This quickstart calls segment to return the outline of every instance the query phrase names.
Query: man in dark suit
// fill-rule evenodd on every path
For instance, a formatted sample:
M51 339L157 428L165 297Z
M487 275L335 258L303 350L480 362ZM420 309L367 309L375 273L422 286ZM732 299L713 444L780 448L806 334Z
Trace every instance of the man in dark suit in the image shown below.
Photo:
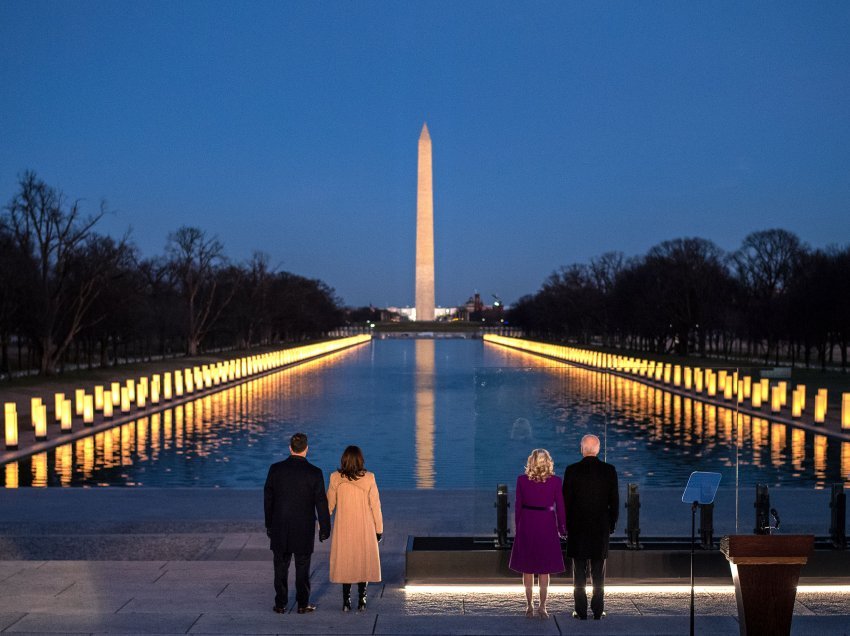
M614 466L598 459L600 440L596 435L588 434L581 439L582 460L567 467L564 475L563 490L567 522L567 556L573 560L575 618L587 620L587 604L586 584L589 564L593 588L591 607L594 619L601 619L604 615L604 590L605 560L608 554L609 536L614 530L619 512L618 479Z
M290 562L294 554L297 610L299 614L315 611L315 606L309 604L310 585L309 574L310 562L314 547L316 519L319 523L319 540L323 541L330 536L330 518L322 470L306 460L308 445L305 433L297 433L290 439L290 457L271 466L265 483L264 494L265 525L274 559L275 613L285 613L288 600L288 588L287 581Z

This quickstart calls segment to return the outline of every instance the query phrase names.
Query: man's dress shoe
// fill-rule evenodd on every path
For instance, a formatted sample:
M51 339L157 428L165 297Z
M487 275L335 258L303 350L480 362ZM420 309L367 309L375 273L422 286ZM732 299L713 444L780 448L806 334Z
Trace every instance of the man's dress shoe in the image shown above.
M572 617L576 619L583 620L587 620L587 618L588 617L579 615L577 611L573 611L572 613Z
M276 606L273 606L273 611L276 613L281 614L285 614L287 609Z
M306 606L297 608L297 613L300 614L308 613L316 611L316 607L312 605L308 605Z

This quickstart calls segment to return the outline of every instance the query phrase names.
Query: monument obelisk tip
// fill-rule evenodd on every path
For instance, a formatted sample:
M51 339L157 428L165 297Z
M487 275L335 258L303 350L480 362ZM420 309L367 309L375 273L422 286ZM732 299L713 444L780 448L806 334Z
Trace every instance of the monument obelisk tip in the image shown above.
M427 123L423 123L423 125L420 136L420 139L430 139L429 129L428 131Z

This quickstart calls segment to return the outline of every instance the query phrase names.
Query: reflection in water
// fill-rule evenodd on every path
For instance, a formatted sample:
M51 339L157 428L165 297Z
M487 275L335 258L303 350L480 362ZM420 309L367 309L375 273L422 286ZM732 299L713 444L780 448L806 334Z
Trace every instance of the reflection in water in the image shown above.
M32 469L32 485L38 487L43 487L47 485L47 453L41 453L33 457L31 469Z
M416 339L415 344L415 414L416 474L416 483L418 489L433 489L435 484L434 457L435 397L435 341L431 339Z
M281 371L57 447L53 450L6 465L0 475L5 486L190 486L261 487L270 461L286 456L289 434L303 429L311 439L311 459L327 472L334 469L344 446L359 444L385 488L491 488L494 483L512 483L533 447L546 447L554 456L558 470L576 459L582 434L593 431L606 440L607 458L619 468L622 480L648 486L679 487L694 469L722 471L725 486L733 484L738 471L742 488L754 483L806 485L822 488L839 481L850 483L850 444L740 413L736 421L734 410L682 397L630 380L547 361L543 367L539 358L477 343L422 340L378 342Z
M594 411L601 402L605 404L604 421L596 423L596 434L608 434L608 459L622 469L622 479L649 485L672 485L684 481L695 468L721 471L728 485L735 483L735 467L740 470L741 483L753 483L813 485L818 489L840 480L850 485L850 444L742 413L736 414L734 409L707 404L623 377L594 372L517 351L498 347L499 355L494 355L501 367L498 371L480 370L478 384L480 388L478 427L486 426L500 414L488 404L524 404L527 414L530 408L548 408L551 417L559 420L559 424L548 431L538 428L538 417L528 416L538 438L534 444L549 447L558 465L574 461L579 438L591 424L585 414ZM532 401L522 394L522 387L532 367L539 375L534 390L537 397ZM494 469L483 471L479 481L488 482L505 477ZM518 414L511 409L503 439L514 439L512 423ZM513 365L516 379L508 383L504 367ZM479 465L487 465L484 455L475 458ZM565 412L569 414L567 427L561 424ZM734 381L734 374L728 374L729 382Z
M803 470L803 466L805 458L805 451L806 433L803 429L794 428L792 431L792 438L791 459L793 468L798 472Z
M513 440L531 441L533 437L531 425L528 419L523 417L515 419L512 426L510 438Z
M5 486L8 488L18 488L18 462L11 462L5 465Z
M776 467L780 467L784 465L786 461L786 425L779 423L773 423L771 426L771 458L772 464Z
M818 479L821 480L825 477L828 437L821 435L815 435L814 454L814 467L815 473Z
M841 474L850 476L850 442L845 442L842 444L841 459Z
M258 404L273 395L283 400L296 396L321 394L322 389L321 374L316 372L345 359L353 350L347 349L219 392L62 445L54 449L6 465L3 474L5 487L62 485L140 485L144 482L130 479L127 467L154 473L164 451L177 448L181 462L204 460L233 442L233 434L246 431L261 432L261 427L250 423L250 413L258 408ZM167 473L175 469L171 466L159 468ZM226 463L230 460L225 455L217 460ZM430 362L433 370L433 348ZM430 452L433 460L433 439ZM433 431L433 412L430 426Z

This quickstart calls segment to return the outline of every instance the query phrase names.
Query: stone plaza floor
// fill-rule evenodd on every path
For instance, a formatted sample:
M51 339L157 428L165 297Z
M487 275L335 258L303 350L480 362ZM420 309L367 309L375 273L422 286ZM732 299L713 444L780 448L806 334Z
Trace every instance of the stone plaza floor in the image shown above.
M549 597L550 619L525 619L522 593L486 593L487 585L476 592L415 593L404 588L404 553L407 535L465 534L480 533L486 520L469 511L468 492L386 491L382 495L386 526L381 550L384 582L370 585L367 612L341 613L340 588L328 581L328 543L318 544L312 564L312 600L319 608L313 615L273 614L272 565L262 522L262 493L258 490L173 489L103 489L0 490L0 633L85 634L554 634L683 634L688 632L688 592L610 591L606 596L607 617L601 621L578 621L571 618L571 593L557 587ZM850 593L798 593L792 634L846 634L850 629ZM727 591L699 591L696 600L698 634L738 634L734 593ZM291 586L290 611L295 605Z

